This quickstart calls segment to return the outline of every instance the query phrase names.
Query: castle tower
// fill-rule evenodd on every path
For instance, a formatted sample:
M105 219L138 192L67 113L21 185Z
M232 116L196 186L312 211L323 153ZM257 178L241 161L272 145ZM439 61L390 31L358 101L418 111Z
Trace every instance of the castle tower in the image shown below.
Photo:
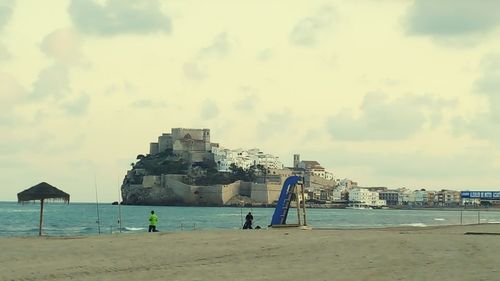
M294 168L297 168L299 163L300 163L300 154L294 154L293 165Z
M205 145L205 151L211 151L210 134L210 129L203 129L203 141Z
M204 142L206 142L210 143L210 129L203 129L203 138Z

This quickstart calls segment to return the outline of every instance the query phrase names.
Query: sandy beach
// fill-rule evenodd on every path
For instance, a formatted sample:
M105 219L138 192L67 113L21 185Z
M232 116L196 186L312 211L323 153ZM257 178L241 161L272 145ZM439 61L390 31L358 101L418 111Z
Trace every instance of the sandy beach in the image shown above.
M199 231L168 233L149 233L60 238L53 237L0 238L0 280L429 280L500 280L500 235L463 235L467 232L477 232L500 233L500 225L487 225L351 230L302 230L289 228L261 230L249 230Z

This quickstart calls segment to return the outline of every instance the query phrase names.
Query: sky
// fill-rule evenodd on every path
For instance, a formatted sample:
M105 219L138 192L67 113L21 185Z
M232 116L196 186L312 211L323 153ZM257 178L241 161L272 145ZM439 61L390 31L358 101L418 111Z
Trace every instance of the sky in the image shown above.
M296 152L304 160L317 160L337 178L349 178L364 186L406 187L411 189L500 190L500 110L500 69L500 1L432 0L399 1L393 0L326 1L306 0L204 1L182 0L159 1L151 0L0 0L0 201L15 201L17 193L40 182L45 181L69 193L73 202L93 202L97 192L100 202L118 201L121 181L137 155L149 153L149 143L156 141L158 136L178 127L211 129L211 140L227 148L256 148L279 157L289 167Z

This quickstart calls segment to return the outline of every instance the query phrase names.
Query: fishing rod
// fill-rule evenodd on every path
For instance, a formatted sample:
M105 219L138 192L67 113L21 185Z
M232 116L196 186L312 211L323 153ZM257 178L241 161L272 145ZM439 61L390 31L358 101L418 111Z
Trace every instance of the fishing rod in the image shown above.
M122 231L122 221L121 204L122 199L121 188L119 182L119 176L118 179L118 212L119 218L118 216L119 230L120 234Z
M99 206L98 197L97 186L96 175L94 174L95 191L96 203L97 219L96 223L97 223L98 230L98 234L101 234L100 225L100 221Z

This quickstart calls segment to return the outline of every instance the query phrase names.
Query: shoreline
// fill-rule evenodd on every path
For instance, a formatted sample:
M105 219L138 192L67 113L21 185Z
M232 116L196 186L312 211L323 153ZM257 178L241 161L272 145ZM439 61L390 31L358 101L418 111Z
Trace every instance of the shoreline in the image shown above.
M500 212L500 206L498 207L480 207L478 208L468 207L402 207L374 208L365 210L415 210L419 211L423 210L438 211L483 211ZM272 209L276 207L275 205L269 204L265 206L261 204L257 205L221 205L223 206L215 205L157 205L125 204L120 204L120 206L131 206L154 207L188 207L211 208L263 208ZM323 204L309 205L305 204L307 209L349 209L344 206L340 207L336 206L332 207L327 204ZM95 205L95 202L72 202L69 204ZM103 203L99 203L99 205L105 205L118 206L118 204L113 204L113 202L107 202ZM0 201L0 203L19 203L16 201ZM51 204L59 204L63 205L66 203L56 202L51 202ZM28 203L36 205L40 203L39 202Z

